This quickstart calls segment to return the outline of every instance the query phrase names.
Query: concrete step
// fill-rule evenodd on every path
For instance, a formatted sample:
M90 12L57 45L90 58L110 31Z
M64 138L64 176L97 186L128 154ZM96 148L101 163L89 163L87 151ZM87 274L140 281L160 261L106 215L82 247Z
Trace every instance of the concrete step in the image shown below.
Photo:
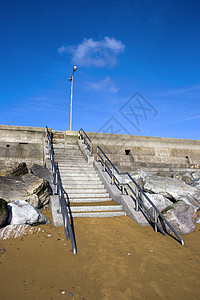
M102 193L94 194L96 193L84 194L74 194L68 193L66 190L66 192L68 196L70 201L73 199L84 199L82 200L92 199L90 198L96 199L100 198L101 199L105 198L109 198L109 194L107 193Z
M79 155L83 156L82 152L79 150L73 149L57 148L58 149L54 148L54 153L57 154L72 155Z
M85 170L83 171L87 170L91 171L94 170L93 167L90 167L86 165L77 165L79 166L74 165L70 166L72 165L62 165L58 164L60 172L61 171L66 171L64 170L68 171L69 170L74 171Z
M77 161L71 160L56 160L55 158L55 161L57 161L59 166L62 167L70 167L74 168L89 167L85 160L80 160L76 162Z
M97 206L70 206L70 211L73 212L90 212L107 211L123 211L122 206L120 205L110 205L104 206L106 205L99 206L99 205Z
M76 176L85 174L89 175L87 174L93 175L93 174L97 175L96 174L95 170L81 169L73 169L75 170L68 169L64 169L64 170L60 168L59 169L61 176L67 176L76 175Z
M68 188L64 190L69 194L83 194L81 193L88 194L86 193L90 194L95 193L95 194L100 193L100 194L105 193L107 193L106 189L104 187L100 188L93 189L89 188L88 189L82 188Z
M64 167L70 167L74 168L83 167L93 168L93 166L89 165L84 159L80 161L80 160L76 162L77 161L71 160L64 160L62 159L61 161L61 159L57 161L59 166Z
M74 189L80 190L83 189L102 189L100 188L104 189L104 185L102 183L96 184L88 182L88 185L87 183L83 184L85 183L81 184L77 184L76 182L72 182L71 184L63 184L63 188L67 190L66 191Z
M60 159L65 160L65 159L69 160L70 159L74 159L78 160L82 158L85 160L84 156L80 153L81 154L77 153L72 154L74 153L65 153L67 152L59 153L55 153L54 151L54 158L59 160Z
M127 214L124 212L117 211L115 212L84 212L86 213L82 212L72 213L72 217L117 217L124 216Z
M63 180L62 178L62 182L63 186L75 186L73 185L80 186L89 186L93 187L95 185L102 185L102 181L101 183L100 179L96 180L79 180L79 181L68 179L70 180Z
M95 194L95 192L87 193L79 193L81 194L75 193L69 193L66 191L68 196L70 200L73 199L85 199L85 200L89 198L95 198L93 199L100 198L109 198L109 193L99 193Z
M79 181L90 180L95 180L99 179L99 178L96 173L94 175L86 174L82 173L84 174L80 174L66 175L62 174L61 178L62 180L63 181L71 179Z
M106 198L86 198L88 199L80 198L75 198L69 199L69 202L72 203L79 203L83 204L90 203L95 202L93 203L97 202L101 203L102 202L112 201L113 200L109 197L104 197ZM64 198L68 201L67 197Z
M69 155L65 156L66 155L57 156L59 155L54 155L54 157L55 161L59 161L61 162L65 161L66 162L70 162L70 161L79 163L80 162L86 162L85 158L83 157L85 156L73 156Z
M53 145L53 148L57 150L58 149L65 149L66 151L71 150L76 150L80 151L80 149L78 145L66 144L65 142L63 143Z

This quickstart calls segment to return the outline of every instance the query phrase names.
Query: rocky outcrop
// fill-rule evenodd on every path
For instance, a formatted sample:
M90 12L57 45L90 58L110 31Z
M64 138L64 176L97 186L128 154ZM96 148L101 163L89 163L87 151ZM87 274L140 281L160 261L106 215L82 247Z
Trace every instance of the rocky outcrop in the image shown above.
M173 200L175 201L180 199L183 195L184 196L188 195L193 196L197 193L197 189L191 186L187 185L183 182L175 178L163 177L152 175L154 176L148 176L144 178L143 183L143 187L144 191L150 193L163 195L163 196Z
M186 183L186 184L190 184L190 183L193 179L192 174L191 174L187 172L188 173L182 172L176 172L173 174L173 178L175 178Z
M160 211L164 210L165 208L173 204L170 200L163 196L158 194L154 194L146 193L146 194L148 197L153 203ZM152 205L149 202L146 198L145 196L141 195L142 200L144 204L147 208L151 210Z
M22 176L26 174L27 172L28 174L28 169L26 164L27 163L23 162L21 163L20 163L14 166L12 170L12 172L11 170L8 174L7 172L7 176L21 177Z
M49 182L49 183L53 183L53 177L51 173L46 167L38 165L39 164L33 164L31 168L31 173L38 177L42 178Z
M0 198L0 228L4 226L5 226L6 223L8 218L8 207L7 203L4 199Z
M17 200L24 200L31 204L35 207L37 208L41 207L49 202L49 187L48 182L43 179L39 178L32 174L28 173L19 178L11 177L4 177L0 176L0 197L6 200L6 202L13 202Z
M179 234L188 234L194 231L195 229L195 222L196 214L191 206L187 204L183 201L178 201L178 202L168 207L164 210L163 209L162 213L167 220L174 228ZM173 233L167 225L167 231Z
M8 221L9 225L18 225L22 224L35 225L49 223L49 221L40 211L29 204L25 201L15 201L15 203L10 203L8 204L9 210L9 214Z

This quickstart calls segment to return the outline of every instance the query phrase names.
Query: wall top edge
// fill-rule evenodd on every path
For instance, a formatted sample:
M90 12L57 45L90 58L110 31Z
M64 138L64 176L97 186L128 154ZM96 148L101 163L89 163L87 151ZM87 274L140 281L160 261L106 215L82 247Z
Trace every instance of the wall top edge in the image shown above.
M5 125L0 125L0 130L11 130L26 131L30 131L45 132L46 130L46 128L41 127L37 127L21 126ZM49 127L48 129L51 131L51 130Z
M143 136L136 135L132 135L116 134L103 133L97 132L98 133L92 132L86 132L90 138L90 134L94 136L95 135L101 137L114 138L118 137L125 138L132 138L134 137L136 139L153 140L151 141L155 140L165 141L184 142L182 141L191 142L196 142L200 143L200 140L186 139L175 138L161 137Z

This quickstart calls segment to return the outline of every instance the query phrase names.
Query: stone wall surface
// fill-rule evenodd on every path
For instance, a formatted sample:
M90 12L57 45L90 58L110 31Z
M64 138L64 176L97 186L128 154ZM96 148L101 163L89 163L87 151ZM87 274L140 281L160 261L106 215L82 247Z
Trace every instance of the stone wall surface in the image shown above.
M99 145L112 161L117 166L121 169L130 170L138 169L140 168L157 171L163 168L166 168L175 170L180 168L185 169L195 169L200 167L200 140L190 140L154 137L137 136L113 134L97 133L87 132L88 135L93 143L93 153L96 157L97 145ZM41 165L44 165L44 152L45 128L16 126L10 126L0 125L0 175L3 175L4 166L12 168L15 163L26 162L28 167L34 163ZM77 143L78 139L78 131L60 131L60 134L64 134L65 143Z
M34 163L38 164L43 165L44 161L44 150L45 132L45 128L32 127L14 126L0 125L0 175L5 175L5 170L11 169L17 164L21 162L26 162L27 166L29 167Z
M175 170L179 168L189 169L192 168L200 168L200 140L192 140L169 138L122 135L115 134L95 133L87 132L88 135L93 143L93 154L96 155L96 149L98 144L102 149L116 165L126 169L134 169L148 167L150 170L153 166L156 170L163 167Z

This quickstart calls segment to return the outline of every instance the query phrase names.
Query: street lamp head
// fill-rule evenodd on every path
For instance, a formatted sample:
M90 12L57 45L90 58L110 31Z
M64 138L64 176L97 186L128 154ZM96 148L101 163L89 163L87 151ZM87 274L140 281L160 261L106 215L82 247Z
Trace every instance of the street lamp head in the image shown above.
M69 79L70 83L72 81L72 77L70 77Z
M77 66L74 66L73 68L73 72L75 72L77 70Z

